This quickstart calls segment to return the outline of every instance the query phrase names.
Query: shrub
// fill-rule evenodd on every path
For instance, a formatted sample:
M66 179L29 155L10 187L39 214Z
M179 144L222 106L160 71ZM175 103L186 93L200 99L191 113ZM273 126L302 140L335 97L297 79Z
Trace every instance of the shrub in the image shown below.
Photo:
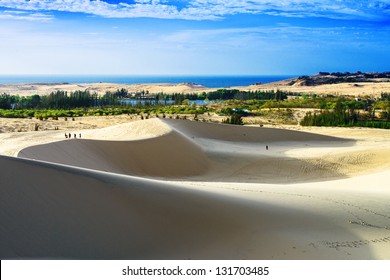
M230 116L232 117L223 120L222 123L228 124L239 125L243 125L243 122L242 115L237 114L233 114L233 115Z

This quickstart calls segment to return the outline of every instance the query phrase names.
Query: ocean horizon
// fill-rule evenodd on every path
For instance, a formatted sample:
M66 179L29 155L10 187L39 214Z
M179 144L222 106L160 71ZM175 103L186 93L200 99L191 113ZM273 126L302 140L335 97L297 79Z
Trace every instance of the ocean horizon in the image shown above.
M247 86L258 83L268 83L283 80L290 78L297 77L297 75L264 75L230 76L226 75L210 76L191 75L185 76L178 76L139 75L86 75L0 75L0 84L15 84L38 83L64 83L75 84L98 83L134 84L167 83L173 84L184 83L193 83L198 85L202 85L208 88L240 86Z

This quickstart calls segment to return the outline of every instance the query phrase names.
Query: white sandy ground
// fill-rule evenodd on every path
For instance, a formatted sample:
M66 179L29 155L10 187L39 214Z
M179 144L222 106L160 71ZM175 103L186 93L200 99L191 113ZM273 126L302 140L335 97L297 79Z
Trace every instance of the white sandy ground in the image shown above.
M49 94L52 92L57 90L70 92L79 90L83 91L88 89L91 93L95 92L101 95L105 94L107 91L114 92L121 89L125 89L132 93L148 92L152 94L160 93L162 92L167 94L178 93L191 93L195 91L204 91L206 88L200 85L196 85L189 83L170 84L166 83L136 84L125 84L103 83L87 83L75 84L53 83L31 83L29 84L0 84L0 92L12 95L30 96L36 94L42 95L43 94Z
M1 154L29 158L0 157L0 258L155 259L390 259L390 131L367 129L310 128L310 134L302 131L220 125L186 121L153 119L117 125L101 129L82 131L82 139L64 140L64 131L7 133L0 134Z
M140 123L130 122L129 118L121 119L118 121L121 122L126 121L126 123L121 123L110 126L110 125L116 122L113 120L105 120L107 126L99 129L86 129L70 127L69 129L60 131L51 130L45 131L35 131L8 133L0 133L0 155L17 156L20 150L27 147L61 141L65 140L65 134L71 133L71 138L74 138L74 133L78 139L81 132L82 139L111 140L140 140L160 136L170 131L170 128L161 124L157 119L150 120L149 122ZM103 121L106 117L88 117L98 123ZM35 120L31 120L31 122L35 122Z
M0 84L0 92L12 95L16 95L25 96L49 94L54 91L60 90L70 92L78 90L84 91L85 90L102 95L109 91L114 92L121 89L125 89L132 93L148 92L152 94L163 93L167 94L180 93L192 93L217 90L219 88L207 88L201 85L197 85L189 83L171 84L152 83L150 84L125 84L103 83L77 84L49 83L33 83L29 84ZM241 86L233 86L232 89L248 90L252 91L259 90L281 90L291 92L313 94L324 94L358 96L370 96L377 97L386 92L390 92L390 82L373 82L329 84L314 86L305 86L289 85L289 80L277 82L257 85Z
M280 90L292 92L312 94L324 94L356 96L371 96L376 97L381 95L381 93L390 92L390 82L372 82L350 83L331 84L327 84L315 86L290 86L286 84L288 83L281 81L283 82L278 82L260 85L254 85L246 87L237 87L238 89L249 90Z

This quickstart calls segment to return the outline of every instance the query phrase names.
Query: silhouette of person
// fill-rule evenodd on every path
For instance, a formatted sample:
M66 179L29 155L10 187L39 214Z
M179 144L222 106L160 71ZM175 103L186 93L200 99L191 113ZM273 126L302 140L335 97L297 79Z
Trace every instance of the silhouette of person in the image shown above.
M81 132L79 135L79 138L81 138Z
M66 132L65 134L65 138L68 138L68 134Z
M268 145L266 145L266 150L268 150Z
M71 133L69 133L68 136L69 140L71 137Z

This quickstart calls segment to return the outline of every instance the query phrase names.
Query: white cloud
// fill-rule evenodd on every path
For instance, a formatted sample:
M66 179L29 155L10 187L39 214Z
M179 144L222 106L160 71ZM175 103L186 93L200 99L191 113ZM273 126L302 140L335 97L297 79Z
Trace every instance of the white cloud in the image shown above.
M55 18L51 15L45 13L37 12L17 11L12 11L6 10L4 11L0 11L0 19L1 19L22 20L48 22L54 19Z
M358 1L350 0L284 0L277 1L265 0L191 0L187 1L155 0L136 0L130 3L124 0L120 3L116 4L111 4L101 0L33 0L29 1L23 0L0 0L0 7L33 11L56 11L79 12L96 15L104 17L125 18L144 17L199 20L206 19L217 19L234 14L257 14L261 13L265 14L298 17L316 16L334 18L358 19L362 18L367 19L379 20L388 18L390 14L390 0L379 0L375 1L365 0Z

